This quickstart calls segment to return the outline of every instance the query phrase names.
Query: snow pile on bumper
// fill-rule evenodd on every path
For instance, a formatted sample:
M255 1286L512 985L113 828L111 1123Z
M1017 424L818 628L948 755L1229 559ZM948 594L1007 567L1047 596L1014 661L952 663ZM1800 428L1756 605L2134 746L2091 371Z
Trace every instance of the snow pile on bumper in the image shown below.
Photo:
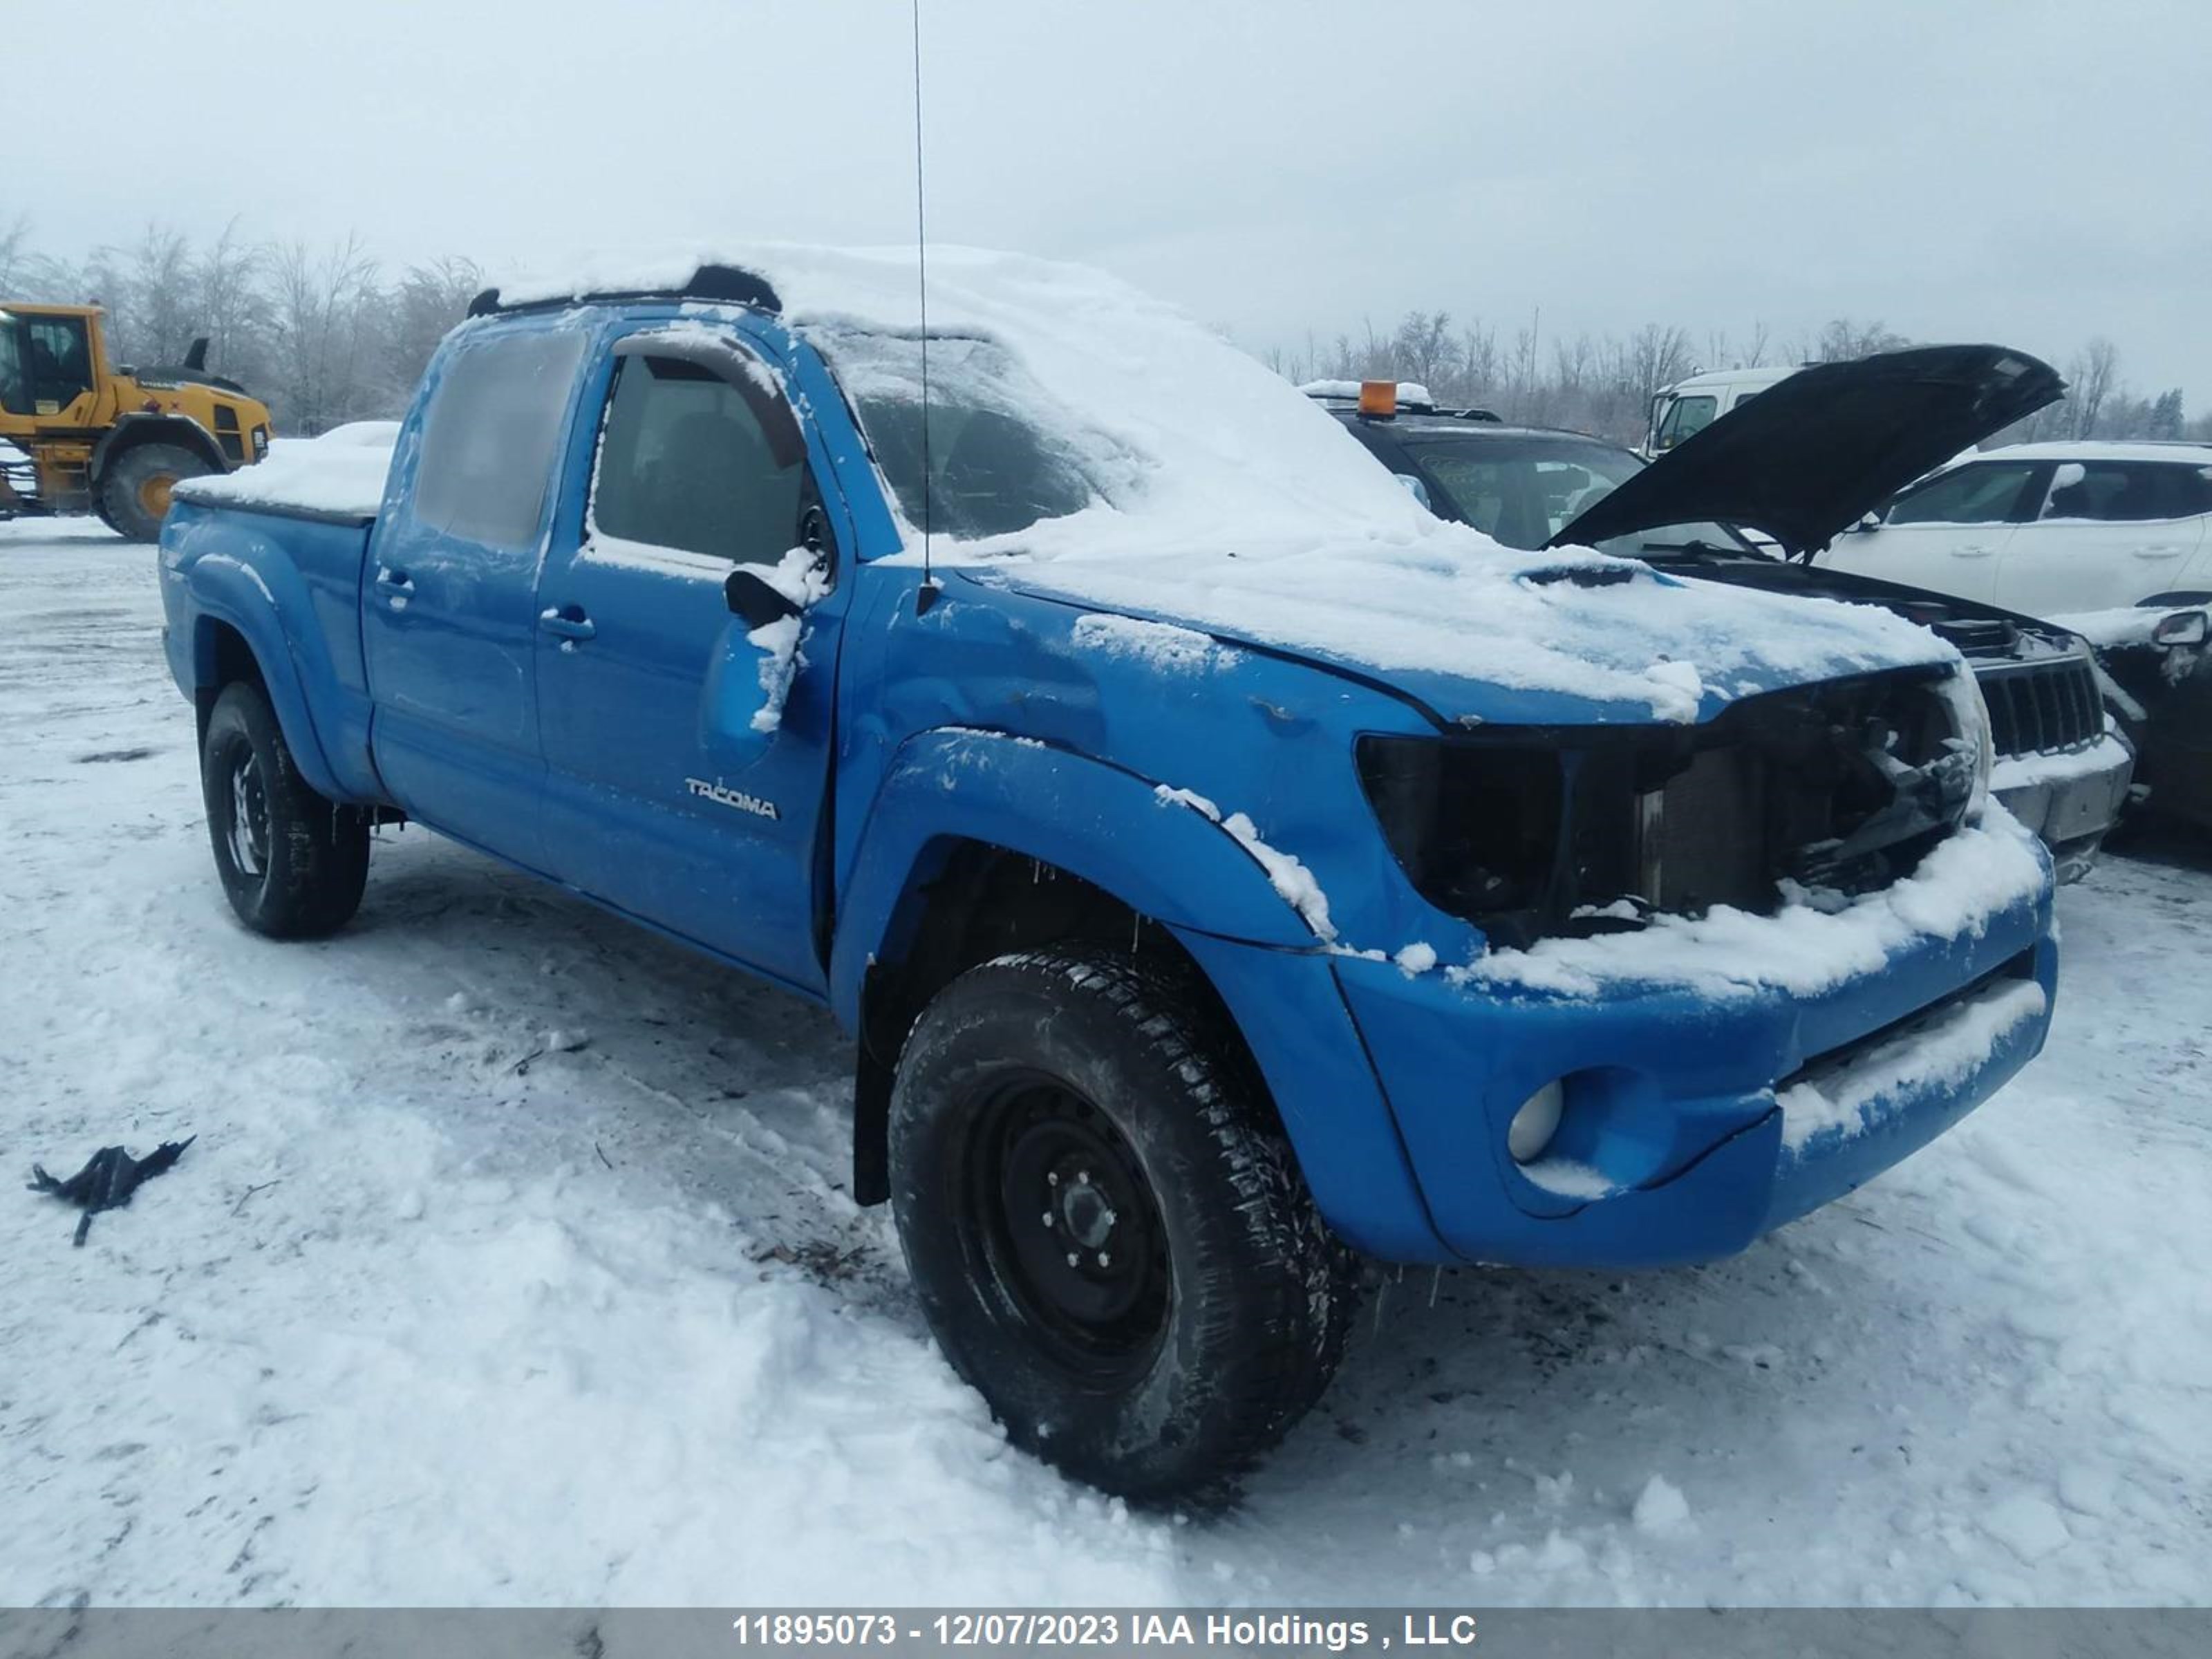
M1960 830L1931 851L1911 877L1836 908L1801 890L1771 916L1720 906L1698 917L1659 916L1638 933L1542 940L1528 949L1493 951L1450 972L1455 982L1488 990L1595 998L1617 989L1657 987L1692 990L1719 1000L1771 990L1799 996L1819 995L1859 976L1879 973L1893 957L1923 939L1979 937L2001 914L2048 893L2048 860L2035 840L2001 808L1991 808L1980 823Z

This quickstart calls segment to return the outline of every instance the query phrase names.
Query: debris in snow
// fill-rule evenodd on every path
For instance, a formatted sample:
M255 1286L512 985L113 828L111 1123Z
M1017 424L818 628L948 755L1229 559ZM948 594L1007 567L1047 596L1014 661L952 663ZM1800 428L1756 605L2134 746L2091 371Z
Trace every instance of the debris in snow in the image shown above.
M555 1028L546 1031L542 1040L543 1051L554 1053L579 1051L590 1044L592 1039L589 1030L580 1028L568 1029Z
M1428 943L1417 941L1402 947L1392 959L1409 978L1433 970L1437 962L1437 951Z
M134 1159L120 1145L100 1149L77 1174L66 1181L57 1181L41 1166L34 1163L29 1190L57 1197L85 1211L74 1233L73 1245L83 1245L94 1213L127 1205L138 1185L169 1170L198 1136L192 1136L181 1142L164 1142L143 1160Z
M1633 1506L1632 1521L1638 1531L1650 1534L1662 1534L1682 1527L1690 1522L1691 1510L1682 1492L1659 1474L1652 1474Z
M2046 1499L2024 1491L1987 1507L1978 1517L1982 1529L2017 1554L2024 1561L2033 1563L2070 1543L2072 1535L2056 1507Z

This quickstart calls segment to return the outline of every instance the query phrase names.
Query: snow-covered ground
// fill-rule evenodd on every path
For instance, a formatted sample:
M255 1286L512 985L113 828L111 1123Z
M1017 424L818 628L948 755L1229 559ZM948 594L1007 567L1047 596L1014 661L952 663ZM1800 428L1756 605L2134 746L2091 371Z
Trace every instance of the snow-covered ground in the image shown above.
M1188 1520L1128 1513L1008 1451L920 1329L885 1219L843 1194L848 1052L827 1018L414 830L380 847L362 917L333 942L278 947L237 928L212 878L194 774L191 719L161 665L153 556L92 527L0 526L0 1166L71 1172L99 1146L198 1135L180 1164L70 1248L72 1211L0 1185L0 1606L88 1596L97 1602L1275 1601L1524 1603L2123 1603L2212 1601L2212 853L2178 847L2107 862L2062 899L2067 963L2050 1052L1996 1103L1872 1188L1720 1266L1632 1278L1565 1272L1414 1273L1382 1288L1335 1389L1226 1516Z

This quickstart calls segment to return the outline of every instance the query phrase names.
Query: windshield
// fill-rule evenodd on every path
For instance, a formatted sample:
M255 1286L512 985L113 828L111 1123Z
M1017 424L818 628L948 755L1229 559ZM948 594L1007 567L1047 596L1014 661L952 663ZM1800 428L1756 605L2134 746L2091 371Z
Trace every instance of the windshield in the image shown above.
M928 410L925 443L920 338L852 330L815 330L810 331L830 360L874 455L908 523L959 540L1010 534L1079 511L1101 497L1073 447L1054 434L1076 428L1072 416L1039 424L1059 406L1006 349L988 339L931 335L928 356Z
M1563 434L1447 440L1408 445L1441 511L1471 525L1508 547L1528 551L1541 549L1579 515L1643 468L1632 453L1598 441ZM1651 530L1599 543L1600 550L1624 556L1650 557L1691 550L1696 543L1735 553L1750 550L1740 537L1719 524L1698 522Z

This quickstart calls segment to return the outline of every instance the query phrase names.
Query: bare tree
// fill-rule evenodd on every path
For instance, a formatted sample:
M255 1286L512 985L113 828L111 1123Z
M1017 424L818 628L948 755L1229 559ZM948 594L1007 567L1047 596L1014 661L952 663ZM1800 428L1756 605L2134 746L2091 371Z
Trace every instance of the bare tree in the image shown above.
M2095 436L2107 400L2114 392L2118 359L2117 349L2109 339L2100 337L2093 339L2070 360L2068 370L2069 437L2078 440Z
M277 248L272 254L274 382L294 427L309 435L383 410L375 386L374 313L379 301L377 265L354 235L318 254L299 241Z

